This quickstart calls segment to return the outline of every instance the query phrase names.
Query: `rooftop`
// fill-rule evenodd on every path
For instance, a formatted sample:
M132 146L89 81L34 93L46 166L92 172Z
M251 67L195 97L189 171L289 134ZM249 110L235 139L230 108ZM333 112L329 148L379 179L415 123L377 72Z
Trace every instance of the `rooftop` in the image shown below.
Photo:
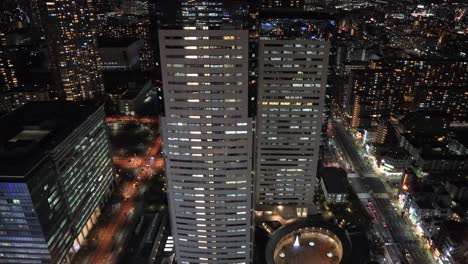
M0 152L0 180L15 178L16 179L26 177L29 171L63 140L89 116L96 111L97 107L90 104L86 104L74 102L31 102L13 112L0 117Z
M321 168L320 171L321 178L324 183L328 193L345 193L347 192L343 179L343 173L346 173L341 171L337 168L329 167L324 167L326 168Z
M284 226L275 231L272 235L266 247L266 263L271 264L275 263L278 264L288 263L292 264L307 263L328 263L332 264L345 263L350 263L351 247L351 242L345 230L342 229L335 225L313 218L308 218L304 219L299 219L290 224Z
M137 83L132 83L134 82L129 83L129 88L121 97L121 99L126 100L132 100L136 98L140 93L145 91L150 85L151 87L151 81L147 81L146 83L141 82Z
M132 45L137 42L143 42L143 40L134 38L120 39L100 38L98 40L98 44L100 48L126 48Z

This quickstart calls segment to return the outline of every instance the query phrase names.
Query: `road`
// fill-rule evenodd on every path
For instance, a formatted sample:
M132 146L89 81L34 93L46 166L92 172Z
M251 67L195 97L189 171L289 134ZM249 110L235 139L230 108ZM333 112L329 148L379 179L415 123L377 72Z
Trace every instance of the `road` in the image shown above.
M433 259L427 255L425 251L419 246L411 227L395 208L390 200L392 196L385 187L385 183L378 178L367 161L362 158L358 151L359 149L351 135L346 129L343 123L335 120L333 123L333 134L339 147L343 151L346 158L352 165L355 172L349 170L350 183L353 188L370 215L373 219L373 230L377 235L383 244L385 252L385 263L410 263L409 258L416 263L425 263L429 264L434 263ZM412 254L407 258L407 254Z
M153 169L157 169L162 168L162 164L163 160L157 157L158 153L161 149L161 138L162 137L158 136L155 141L154 145L148 149L143 158L137 156L131 157L113 156L113 163L122 168L139 168L148 165L148 167L152 167Z
M129 215L134 211L134 201L138 194L138 189L140 186L140 182L142 182L153 173L153 170L162 170L163 164L162 159L156 157L161 149L161 137L158 136L153 145L146 153L144 158L139 158L137 157L131 158L131 162L128 162L129 157L125 158L125 164L131 163L128 165L139 170L137 176L133 181L126 184L123 188L123 192L125 199L122 203L119 209L112 217L111 221L104 231L96 248L93 254L89 259L88 264L104 264L109 258L111 256L115 241L116 236L125 224ZM114 160L119 166L121 162L121 159L115 157Z
M106 119L107 123L124 122L134 122L143 124L146 123L158 123L158 118L148 117L136 117L124 116L120 116L118 117L107 117Z

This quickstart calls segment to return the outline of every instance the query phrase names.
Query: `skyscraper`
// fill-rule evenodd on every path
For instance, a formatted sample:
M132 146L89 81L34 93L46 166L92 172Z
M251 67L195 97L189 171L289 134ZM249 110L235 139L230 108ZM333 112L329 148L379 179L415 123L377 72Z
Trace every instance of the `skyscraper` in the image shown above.
M252 134L251 121L248 116L248 32L236 30L162 30L159 37L160 43L165 111L165 116L161 120L164 144L164 150L171 221L178 263L249 263L251 256L251 204Z
M224 19L223 1L217 0L216 1L210 0L181 0L181 13L180 15L181 23L185 29L221 29Z
M46 25L45 29L51 64L51 68L54 74L56 89L54 96L63 99L74 101L93 99L104 91L100 69L100 62L97 50L97 46L95 22L95 14L90 1L84 0L67 1L53 0L48 1L41 1L42 22Z
M267 210L273 210L278 206L282 206L297 212L297 216L304 216L314 210L313 201L319 153L321 129L323 118L324 100L327 81L327 70L330 44L327 40L326 21L300 18L294 14L293 18L266 18L261 20L260 31L259 52L258 105L257 109L256 166L255 178L256 182L255 196L256 209L260 211Z
M109 146L103 107L98 107L70 102L32 102L0 118L0 204L0 263L62 263L70 258L79 249L100 213L100 207L110 192L113 181L113 177Z

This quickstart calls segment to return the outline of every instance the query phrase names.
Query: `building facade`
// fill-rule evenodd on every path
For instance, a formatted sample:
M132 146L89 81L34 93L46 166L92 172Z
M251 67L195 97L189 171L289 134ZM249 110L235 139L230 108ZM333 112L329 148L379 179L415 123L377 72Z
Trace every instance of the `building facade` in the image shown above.
M355 128L359 127L364 128L376 127L379 121L386 118L392 113L403 115L409 112L419 110L434 110L449 113L453 122L466 122L467 112L467 105L466 101L468 92L468 62L454 61L391 59L385 60L371 61L367 69L352 71L350 75L348 105L346 111L352 116L351 125Z
M49 1L41 1L41 6L42 20L45 26L46 36L52 71L54 75L55 85L54 97L71 101L89 100L94 98L104 92L104 88L100 68L100 59L98 55L97 38L94 10L91 1L84 0L68 1L53 0Z
M278 206L287 206L297 211L298 215L305 216L313 207L313 198L317 184L316 177L327 80L327 72L330 43L324 39L314 39L320 31L318 26L312 31L317 21L302 19L275 19L263 19L260 30L259 53L258 104L257 108L256 165L255 175L256 179L255 202L257 211L271 210Z
M195 0L180 0L181 8L181 12L180 17L182 26L186 29L221 29L225 18L223 1Z
M252 132L251 121L248 116L248 32L235 30L162 30L159 37L160 43L165 114L161 121L163 134L164 150L170 212L177 259L178 263L249 263L251 258L251 206Z
M34 102L26 105L0 119L1 126L7 128L0 132L0 256L0 263L67 263L80 248L85 238L95 223L100 213L100 207L110 192L114 178L110 156L109 143L103 108L73 103L43 102Z

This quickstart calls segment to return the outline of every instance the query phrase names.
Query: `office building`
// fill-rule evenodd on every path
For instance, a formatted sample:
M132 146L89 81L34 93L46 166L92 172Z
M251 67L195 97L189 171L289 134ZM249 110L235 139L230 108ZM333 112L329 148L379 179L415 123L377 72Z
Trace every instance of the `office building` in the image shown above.
M345 171L341 171L337 168L333 167L325 167L320 170L320 176L321 180L320 183L321 189L325 198L326 202L330 204L344 204L348 203L347 177L346 173Z
M191 263L249 263L251 258L251 209L252 133L251 121L248 116L248 32L239 30L160 30L160 43L165 114L161 121L163 134L164 150L171 223L175 244L177 262L182 264Z
M156 53L153 46L153 42L157 43L153 38L152 26L147 16L143 15L115 13L107 13L98 16L97 30L100 41L102 38L106 41L119 41L126 42L143 40L143 47L141 51L139 51L139 61L140 67L143 72L149 73L153 72L156 65L155 60ZM104 67L103 71L105 71L105 61L102 57ZM103 57L103 53L99 55Z
M256 209L260 211L272 211L278 206L286 207L297 212L297 216L305 216L313 210L313 197L317 183L316 179L325 96L330 43L326 39L327 35L325 29L328 22L314 19L297 18L266 18L261 21L259 48L259 66L257 120L256 125L257 133L256 140L255 199ZM306 13L303 17L310 17Z
M131 116L140 115L144 112L145 104L149 102L152 96L156 96L157 93L155 88L152 84L150 80L145 83L138 84L134 83L129 83L128 89L118 100L118 106L120 114L127 116Z
M80 248L84 240L100 213L100 207L110 192L113 181L113 176L108 139L103 107L99 107L71 102L32 102L4 116L0 120L0 193L0 263L36 263L40 264L51 263L67 263Z
M225 19L224 10L224 6L223 1L215 0L217 1L197 0L181 0L181 15L180 13L181 24L184 29L221 29L223 22Z
M99 51L101 58L103 71L120 71L125 72L130 71L134 71L140 67L140 53L142 52L144 45L144 39L136 40L124 40L104 39L100 39L99 42Z
M91 2L86 0L65 1L55 0L41 2L42 20L45 26L47 43L51 64L51 68L54 75L55 82L54 97L71 101L90 100L103 93L104 89L100 68L100 60L98 55L97 36L95 25L95 14Z

